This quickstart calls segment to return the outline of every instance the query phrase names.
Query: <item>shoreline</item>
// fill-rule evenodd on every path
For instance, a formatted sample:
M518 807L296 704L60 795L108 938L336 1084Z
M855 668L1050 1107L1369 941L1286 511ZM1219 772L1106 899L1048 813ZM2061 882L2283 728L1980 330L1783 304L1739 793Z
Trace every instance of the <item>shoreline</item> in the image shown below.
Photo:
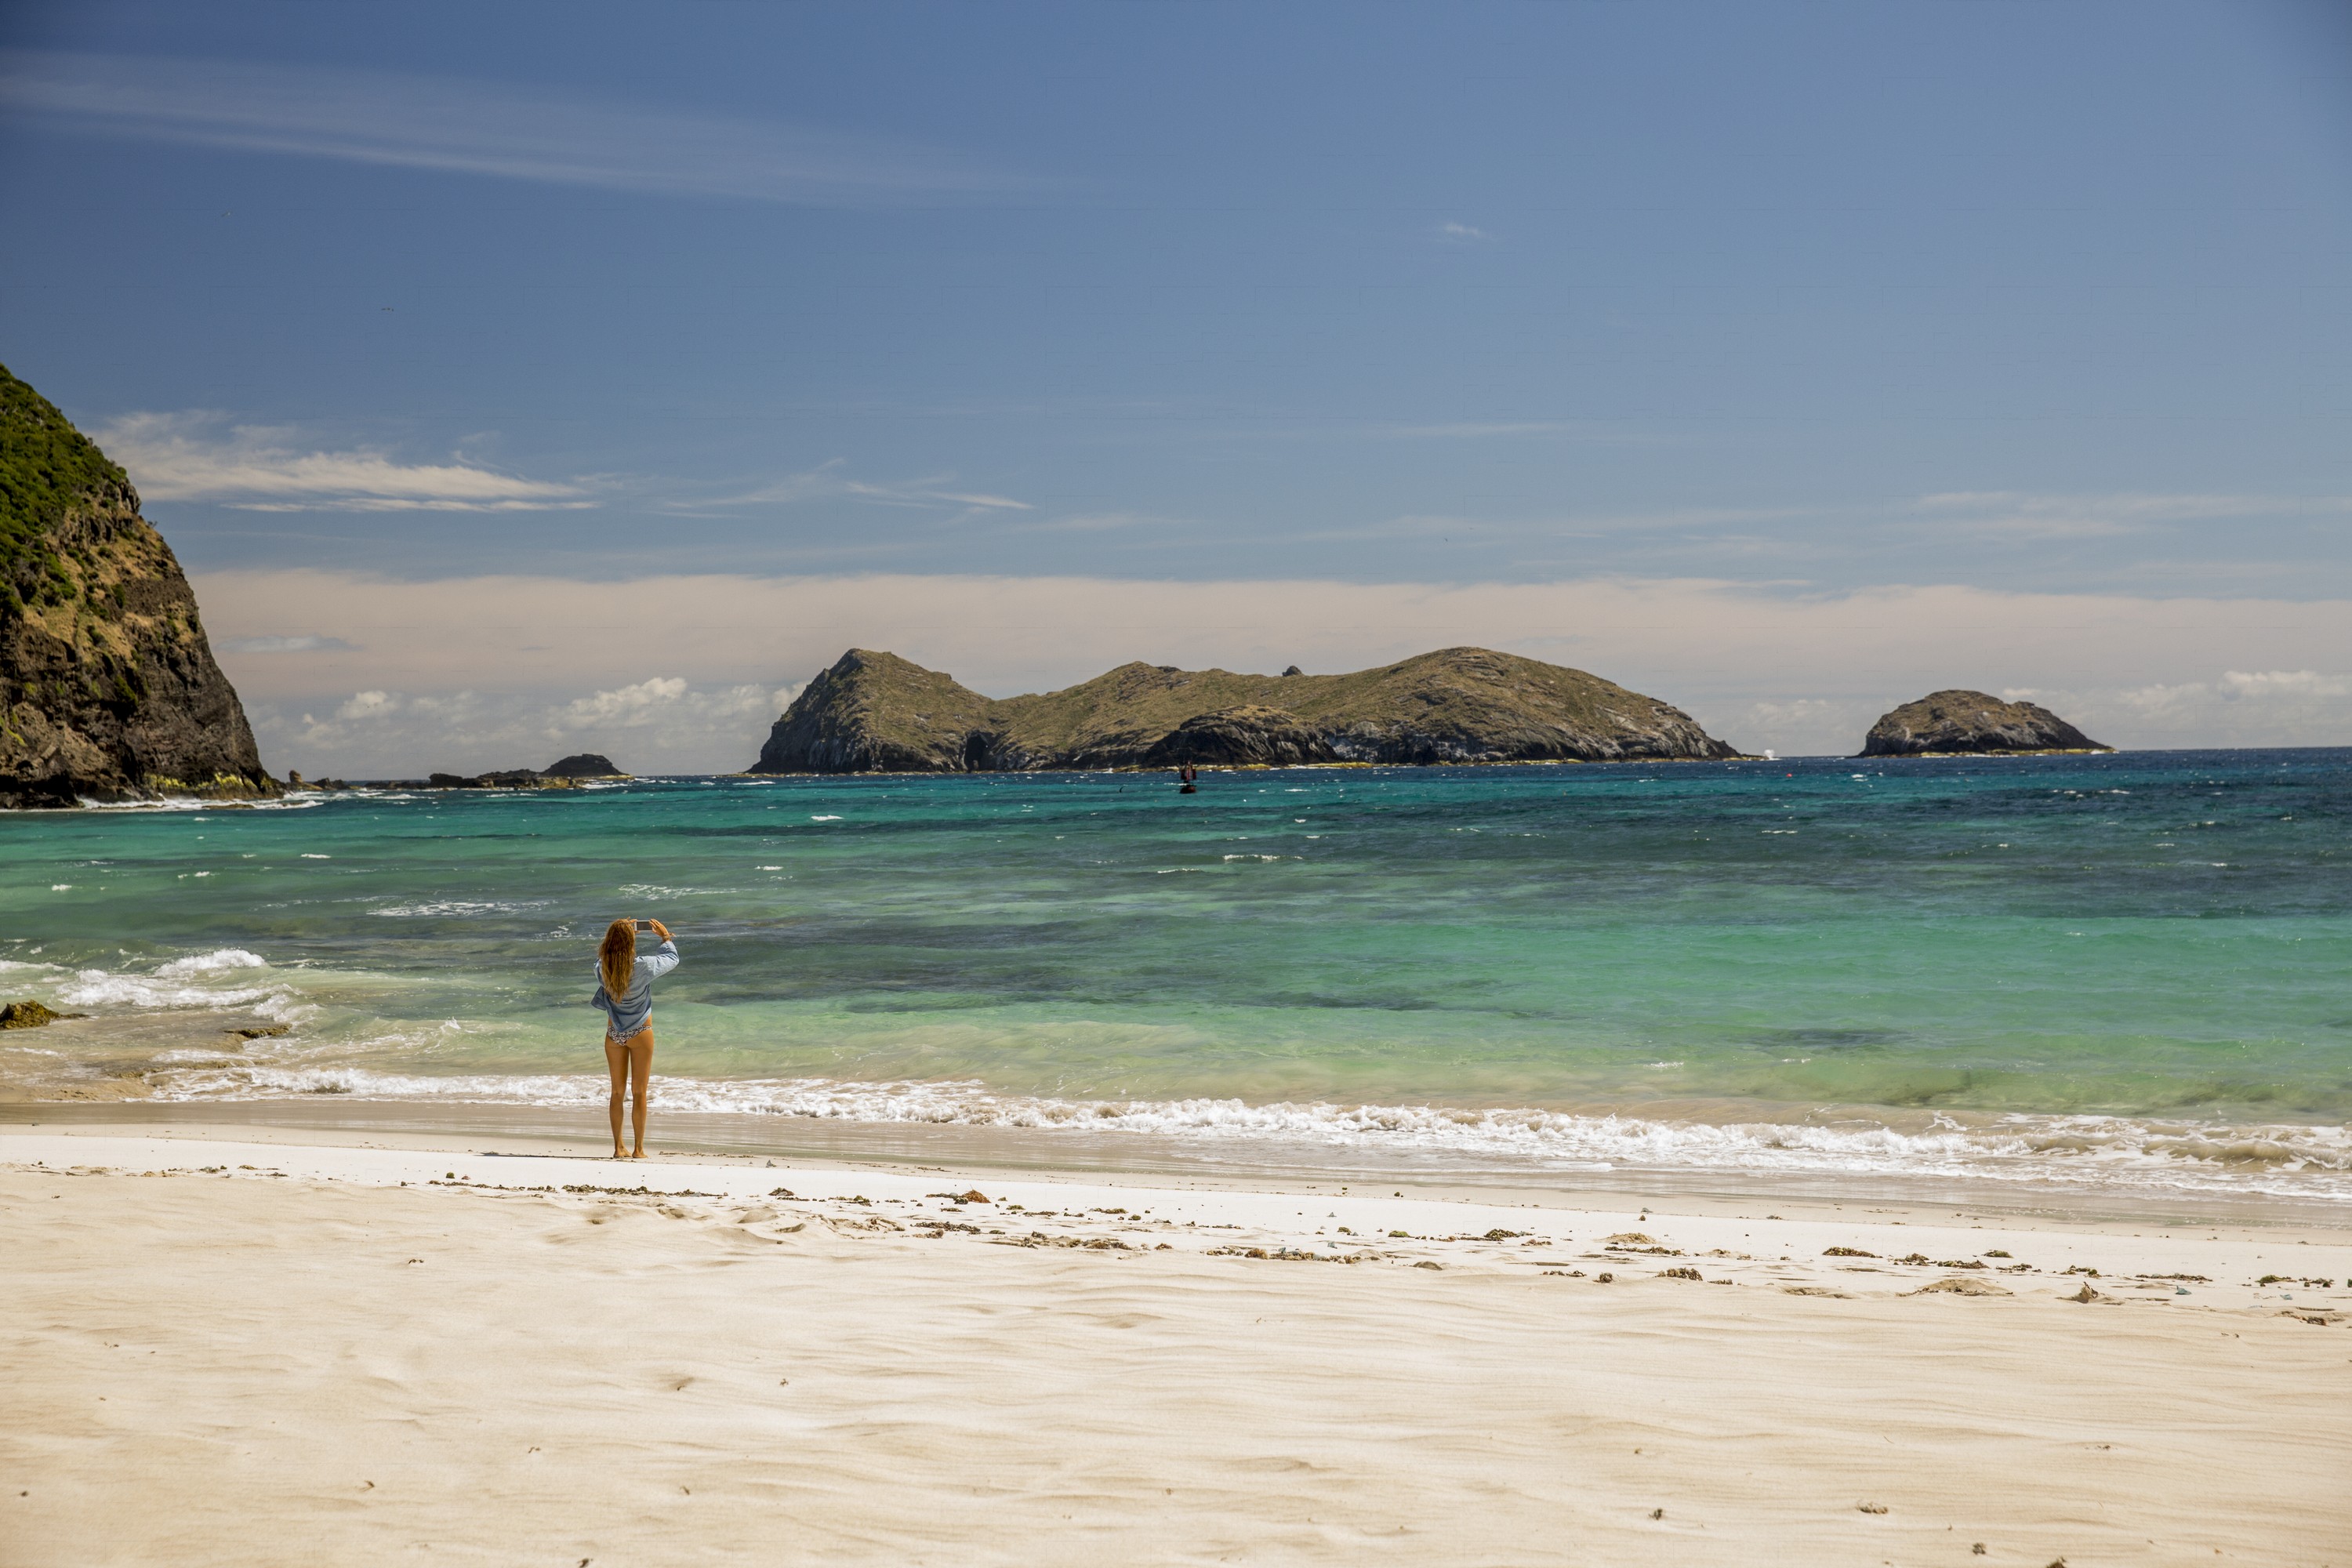
M976 1079L745 1078L657 1072L653 1089L657 1123L688 1144L790 1153L849 1149L898 1157L1032 1165L1302 1175L1334 1170L1490 1184L1521 1183L1664 1193L1710 1189L1838 1194L1900 1190L2009 1207L2144 1214L2188 1205L2201 1211L2336 1211L2352 1220L2352 1147L2340 1122L2262 1116L2254 1105L2201 1107L2203 1115L2053 1110L2033 1112L1696 1093L1564 1097L1532 1105L1503 1086L1442 1097L1431 1084L1402 1084L1389 1102L1212 1094L1205 1086L1171 1085L1158 1099L999 1090ZM0 1121L89 1120L228 1121L563 1130L601 1121L606 1082L577 1060L536 1070L415 1073L310 1035L300 967L278 970L246 949L222 949L163 963L151 957L101 972L51 965L18 984L70 1011L42 1026L0 1033Z
M1285 1563L1975 1563L2244 1562L2340 1568L2352 1523L2352 1236L2279 1227L2061 1219L1850 1201L1843 1211L1701 1196L1612 1207L1590 1194L1223 1179L680 1152L633 1163L576 1157L554 1139L192 1124L66 1130L0 1123L0 1222L21 1282L0 1337L19 1373L0 1448L13 1537L28 1561L288 1563L419 1555L460 1562Z
M1217 1190L1299 1190L1371 1185L1450 1201L1528 1203L1576 1208L1726 1214L1764 1209L1826 1215L1856 1207L1894 1215L1968 1215L1974 1223L2196 1228L2352 1241L2352 1205L2327 1199L2072 1185L1979 1177L1703 1169L1509 1167L1433 1160L1350 1161L1326 1146L1271 1143L1210 1149L1150 1134L659 1110L656 1109L648 1164L743 1160L904 1171L966 1170L1003 1179L1094 1180L1114 1184L1179 1184ZM309 1096L274 1100L190 1101L0 1102L0 1142L22 1133L250 1141L331 1147L389 1145L462 1152L511 1142L541 1153L602 1159L606 1138L601 1110L470 1102L382 1102Z
M978 1081L656 1075L656 1122L683 1145L800 1155L845 1149L899 1158L1030 1166L1307 1176L1329 1172L1496 1184L1664 1193L1711 1190L1840 1195L1895 1190L2024 1211L2310 1213L2352 1225L2352 1150L2340 1122L2221 1117L2090 1111L2013 1111L1686 1094L1529 1103L1497 1093L1365 1103L1187 1094L1154 1099L1043 1095L992 1089ZM0 1121L185 1121L334 1126L397 1123L446 1130L564 1131L602 1121L605 1077L583 1071L418 1075L320 1059L274 995L257 1004L68 1014L39 1028L0 1033ZM262 962L235 949L205 956L211 968L235 984ZM121 984L153 987L156 979L135 970Z

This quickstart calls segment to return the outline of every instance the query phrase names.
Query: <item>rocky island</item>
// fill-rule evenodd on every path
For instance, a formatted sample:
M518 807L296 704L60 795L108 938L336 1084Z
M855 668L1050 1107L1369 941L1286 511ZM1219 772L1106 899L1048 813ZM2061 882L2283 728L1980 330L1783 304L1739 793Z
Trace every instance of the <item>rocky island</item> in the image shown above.
M605 756L600 753L575 753L561 759L541 772L543 778L602 779L628 777Z
M1860 757L1892 758L1926 755L2009 754L2108 752L2115 749L2096 742L2050 710L2032 703L2006 701L1979 691L1947 689L1892 710L1871 727Z
M1714 759L1739 754L1674 707L1582 671L1486 649L1457 647L1353 674L1268 676L1130 663L1065 690L994 700L891 653L852 649L809 684L777 721L751 773L929 773L1170 767L1183 763L1232 765L1372 763L1398 764Z
M183 795L233 799L275 795L280 787L263 771L247 716L209 647L192 590L168 544L141 515L139 499L124 473L35 389L0 366L0 807L74 807L80 800L121 801Z
M431 774L424 786L431 788L567 788L587 780L616 780L627 778L606 757L597 753L579 753L564 757L542 771L527 768L495 771L478 775L457 775L437 772Z
M360 788L439 789L565 789L588 781L625 781L632 777L617 769L609 759L598 753L576 753L562 759L543 770L522 768L493 771L475 775L460 775L436 771L425 779L350 781L331 778L306 781L299 772L289 775L294 787L334 791Z

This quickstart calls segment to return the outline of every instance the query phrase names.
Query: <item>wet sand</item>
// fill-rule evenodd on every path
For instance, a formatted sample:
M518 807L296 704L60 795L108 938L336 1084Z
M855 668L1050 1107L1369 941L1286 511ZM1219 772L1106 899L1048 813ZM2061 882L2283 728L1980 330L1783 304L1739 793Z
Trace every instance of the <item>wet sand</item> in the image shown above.
M1190 1563L2086 1564L2210 1562L2352 1565L2352 1244L2329 1227L2038 1219L1880 1204L1744 1205L1733 1199L1614 1209L1547 1194L1093 1174L713 1156L615 1164L521 1141L196 1127L59 1129L0 1126L0 1240L10 1258L0 1561L33 1563Z
M1021 1178L1076 1175L1168 1185L1213 1185L1252 1190L1316 1186L1401 1189L1404 1194L1612 1210L1657 1205L1679 1213L1832 1215L1860 1207L1992 1223L2124 1225L2128 1229L2236 1226L2248 1232L2352 1240L2352 1204L2256 1191L2189 1191L2108 1181L2070 1183L1907 1173L1572 1165L1260 1139L1221 1142L1072 1128L1033 1129L674 1110L656 1106L655 1150L664 1157L750 1156L794 1165L844 1163L964 1169ZM247 1100L77 1102L0 1100L0 1135L12 1129L481 1150L504 1148L603 1155L603 1110L445 1100L420 1103L312 1095Z

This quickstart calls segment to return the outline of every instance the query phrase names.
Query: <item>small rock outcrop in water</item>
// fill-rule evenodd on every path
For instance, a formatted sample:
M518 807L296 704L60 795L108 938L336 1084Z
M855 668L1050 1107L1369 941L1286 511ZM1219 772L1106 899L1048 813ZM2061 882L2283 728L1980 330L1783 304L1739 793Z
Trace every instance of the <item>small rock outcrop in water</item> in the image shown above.
M0 807L74 806L83 797L117 802L178 795L222 798L272 796L281 789L264 771L242 706L209 648L192 590L167 543L140 515L138 497L124 473L33 388L0 366Z
M58 1013L36 1000L25 1000L0 1006L0 1030L25 1029L44 1026L58 1019L82 1017L86 1015Z
M995 700L890 653L854 649L810 683L777 721L752 773L972 772L1172 766L1183 763L1238 765L1347 762L1409 764L1729 758L1738 754L1675 708L1584 672L1480 648L1449 648L1356 674L1264 676L1131 663L1069 689Z
M1981 692L1948 689L1891 710L1872 726L1860 756L1870 757L1967 754L2008 754L2060 752L2106 752L2114 749L2097 742L2050 710L2030 702L2008 702Z
M562 759L542 771L542 776L551 778L604 778L626 776L612 763L609 758L598 753L577 753Z

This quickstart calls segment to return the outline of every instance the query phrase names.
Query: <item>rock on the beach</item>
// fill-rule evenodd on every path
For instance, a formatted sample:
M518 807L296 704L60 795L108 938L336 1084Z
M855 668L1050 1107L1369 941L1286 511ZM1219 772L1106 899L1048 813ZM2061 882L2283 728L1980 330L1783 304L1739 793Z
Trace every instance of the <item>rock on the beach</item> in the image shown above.
M72 807L85 798L112 802L178 796L246 798L276 796L282 789L265 771L236 693L214 659L192 589L167 543L141 515L139 499L124 473L36 390L0 367L0 807Z
M36 1000L25 1000L0 1006L0 1029L23 1029L43 1026L61 1017L73 1016L58 1014Z
M2106 752L2115 749L2095 741L2049 710L2030 702L2009 702L1979 691L1954 689L1938 691L1888 711L1870 729L1860 757L1902 757L1939 754L2007 754L2059 752Z
M751 773L1017 771L1175 766L1183 763L1246 766L1340 762L1398 764L1731 758L1738 753L1675 707L1582 671L1477 647L1454 647L1344 676L1260 675L1131 663L1065 690L994 700L891 653L854 648L812 680L776 722Z
M2010 1290L1990 1281L1965 1276L1954 1276L1930 1282L1918 1289L1905 1293L1913 1296L1932 1293L1948 1293L1973 1296L2007 1296L2012 1294Z

